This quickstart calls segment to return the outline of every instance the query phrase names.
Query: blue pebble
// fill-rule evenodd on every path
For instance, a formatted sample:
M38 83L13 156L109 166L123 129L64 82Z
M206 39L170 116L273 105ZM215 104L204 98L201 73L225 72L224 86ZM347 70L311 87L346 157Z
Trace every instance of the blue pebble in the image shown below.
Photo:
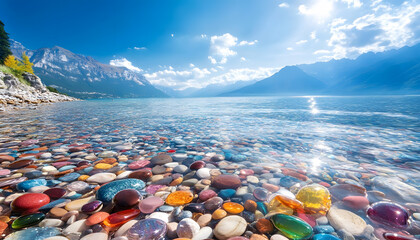
M220 197L224 200L226 200L234 196L236 192L234 189L223 189L222 191L221 189L218 195Z
M284 187L289 188L297 183L298 183L302 182L298 179L290 176L285 176L280 179L280 185Z
M63 181L55 180L47 180L47 184L45 185L50 186L54 186L61 183Z
M181 213L179 215L175 216L176 221L178 221L178 222L182 220L183 219L188 218L192 218L193 215L191 211L181 211Z
M47 181L44 179L31 179L17 184L17 189L20 190L27 191L31 188L37 186L43 186L47 185Z
M234 155L231 157L231 161L235 162L239 162L246 161L247 157L243 155Z
M319 226L315 226L313 229L315 233L331 233L335 231L333 227L329 225L317 225Z
M315 234L312 239L315 240L339 240L341 239L333 235L329 234L319 233L321 234Z
M174 209L174 207L168 205L164 205L160 207L159 206L159 211L166 212L172 212Z
M75 168L77 167L74 165L67 165L65 166L64 166L58 169L59 171L60 172L61 172Z
M82 170L85 174L87 174L95 168L92 167L88 167Z
M59 178L60 181L67 182L71 182L77 180L80 176L80 174L75 172L71 172L73 173L69 173Z
M66 199L60 199L53 201L45 205L38 209L41 211L45 210L49 210L58 205L59 204L60 204L66 201Z
M26 178L31 179L37 178L42 176L42 172L40 171L39 171L35 170L37 171L26 172L24 175L24 177L28 177Z
M127 189L133 189L138 191L142 190L145 186L145 184L142 180L129 178L130 179L126 179L116 180L109 183L100 187L96 194L96 198L101 201L105 203L107 203L111 202L114 197L119 191Z
M268 212L266 205L262 202L257 202L257 209L262 213L264 214L262 215L266 215Z
M83 194L77 193L70 196L65 197L68 199L70 199L72 200L80 198L82 195Z
M61 232L59 228L53 227L32 227L19 231L17 231L7 236L5 239L10 240L14 239L25 240L42 240L51 237L59 235Z

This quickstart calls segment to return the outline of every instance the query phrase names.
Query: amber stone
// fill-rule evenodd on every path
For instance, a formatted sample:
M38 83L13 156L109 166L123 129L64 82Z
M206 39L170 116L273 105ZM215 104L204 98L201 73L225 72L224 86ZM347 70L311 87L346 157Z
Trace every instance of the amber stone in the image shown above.
M191 202L193 199L193 195L191 192L187 191L176 191L170 194L169 194L165 201L168 205L175 206L179 206L184 205Z
M19 160L11 163L6 167L9 169L17 169L25 167L33 163L33 160L32 160L26 159L28 160Z
M274 228L270 220L263 218L257 221L255 226L259 232L264 234L273 232L274 230Z
M300 189L295 198L301 202L302 202L306 212L313 213L319 213L325 215L328 210L330 209L331 205L331 198L328 189L323 186L316 184L311 184Z
M237 214L241 213L244 209L244 208L241 204L233 202L228 202L223 204L223 209L225 209L228 213L233 214Z
M216 220L222 219L223 218L227 216L227 212L225 210L221 209L218 209L214 211L212 215L212 218Z
M107 217L103 222L104 225L108 227L113 228L121 225L138 216L141 212L140 210L136 209L127 209L129 210L120 211L112 214Z
M257 203L255 201L251 200L247 200L244 204L244 208L248 211L251 212L255 212L257 209Z

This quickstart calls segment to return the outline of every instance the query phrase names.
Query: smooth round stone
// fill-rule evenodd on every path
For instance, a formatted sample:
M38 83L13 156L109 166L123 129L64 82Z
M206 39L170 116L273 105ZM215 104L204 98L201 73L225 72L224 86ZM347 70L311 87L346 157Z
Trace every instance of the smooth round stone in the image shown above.
M389 226L401 229L405 229L408 225L409 214L405 208L398 204L389 202L377 202L372 205L368 208L367 213L368 217L372 220L379 223Z
M300 201L303 205L306 211L310 213L319 213L325 215L328 210L330 209L331 205L331 199L330 194L327 188L318 184L313 184L304 187L300 189L295 198Z
M44 179L33 179L25 181L24 181L17 184L16 188L21 191L27 191L31 188L37 186L45 186L47 185L47 181Z
M369 204L369 200L366 197L362 196L346 196L348 197L344 197L342 200L345 205L349 207L357 210L366 208Z
M114 197L119 191L127 189L133 189L139 191L140 191L145 187L145 183L141 180L135 179L123 179L119 180L116 180L111 182L104 185L97 191L96 196L97 199L105 203L107 203L111 202Z
M358 196L365 197L367 193L365 188L362 187L357 185L351 184L337 184L332 186L328 189L331 194L332 197L337 200L342 200L346 197L351 196Z
M402 182L400 178L396 177L392 177L376 176L371 181L374 190L376 190L385 193L387 198L400 202L416 203L420 202L420 190L413 186L404 182Z
M311 226L300 218L283 214L276 214L272 216L271 215L271 220L275 228L276 228L285 236L291 239L306 239L310 237L312 235L313 231Z
M187 166L183 165L179 165L173 168L174 172L179 173L183 173L187 172L189 168Z
M258 184L259 182L259 181L258 177L254 176L247 176L246 179L248 183Z
M158 154L158 155L153 157L150 161L153 165L164 165L164 164L172 162L173 160L171 156L167 154Z
M101 184L106 183L112 181L116 179L116 175L113 173L98 173L89 177L86 181L90 183L96 183Z
M206 189L208 190L204 190L199 193L199 198L201 201L205 201L211 198L216 196L217 194L216 192L210 189Z
M333 227L329 225L317 225L319 226L315 226L313 229L315 233L331 233L335 231Z
M25 160L21 160L15 161L11 163L6 167L9 169L19 169L27 166L33 163L35 161L27 159Z
M167 229L167 224L161 220L151 218L153 219L147 219L141 220L134 224L127 232L127 238L131 240L157 240L161 239L166 235Z
M33 214L22 216L14 220L11 226L12 226L13 229L20 229L38 224L40 222L45 218L45 214L41 213L36 213L34 214Z
M10 174L12 172L8 169L0 169L0 176L6 176Z
M69 212L68 211L62 208L56 207L54 207L50 209L49 213L51 217L56 217L60 218L64 216L64 215Z
M213 197L205 202L204 205L205 209L211 212L221 207L223 203L223 199L219 197Z
M233 215L234 216L229 216L222 219L215 227L213 232L216 237L221 240L225 240L231 238L231 237L240 236L245 232L247 226L247 222L243 218L239 216Z
M71 173L69 173L59 178L60 181L67 182L71 182L77 180L80 176L80 174L75 172Z
M244 207L247 211L254 212L257 210L257 203L255 201L251 200L247 200L244 204Z
M197 161L195 162L194 162L190 165L190 169L193 170L197 170L202 168L207 164L203 161Z
M192 239L193 240L199 240L208 239L212 239L213 235L213 229L210 227L203 227L196 233Z
M138 216L141 212L140 210L136 209L129 209L127 210L126 210L114 213L108 216L103 222L103 224L111 228L117 227L133 219Z
M210 214L205 214L201 216L200 216L197 221L197 222L200 226L201 227L207 226L210 222L212 219L212 215Z
M161 198L152 196L153 197L149 197L143 200L139 203L139 209L140 209L142 213L144 213L148 214L154 212L156 209L164 204L164 202Z
M59 199L65 195L66 194L66 190L62 188L51 188L49 189L44 191L43 193L49 196L50 198L54 200Z
M275 234L271 236L270 240L288 240L288 238L282 235L278 234Z
M197 177L199 177L201 179L209 179L211 178L210 169L206 168L202 168L198 169L196 173Z
M98 224L104 221L110 214L106 212L99 212L95 213L86 219L86 224L87 226L91 226L97 224Z
M97 200L90 202L86 204L81 207L81 211L85 213L93 213L98 211L102 209L103 203L101 201Z
M220 189L218 196L225 200L229 199L235 195L236 191L233 189L222 189L221 191Z
M87 229L88 229L88 226L85 224L86 220L87 219L81 219L83 220L79 220L72 223L63 230L63 235L70 236L74 234L78 235L80 234Z
M223 204L223 209L225 209L228 213L233 214L237 214L241 213L244 209L244 207L240 204L233 202L227 202Z
M166 223L170 222L169 221L170 215L168 213L160 212L153 212L153 213L149 215L149 218L159 219L165 222Z
M26 172L24 175L24 177L27 177L29 179L37 178L42 176L42 172L40 171L32 171L30 172Z
M315 240L339 240L341 239L335 236L330 234L321 233L319 234L315 234L312 239Z
M69 184L65 186L69 191L80 192L86 190L89 186L89 184L85 182L81 181L74 181L76 182L69 183Z
M27 193L18 197L13 201L11 205L14 210L20 212L22 212L33 209L37 209L49 203L50 199L48 195L40 193Z
M128 165L128 168L132 170L140 169L141 168L145 167L150 164L150 161L144 160L139 160L134 162L133 162Z
M64 222L62 220L58 219L45 219L43 220L39 223L40 228L41 227L60 227L64 225Z
M257 199L261 201L263 201L267 200L269 192L265 189L260 187L256 187L258 188L255 188L253 192L253 196Z
M328 220L331 226L333 226L337 231L343 229L351 234L355 236L362 236L363 232L367 225L365 221L362 218L352 212L334 207L329 210L329 211L327 215Z
M132 189L126 189L121 191L116 194L113 200L114 203L119 206L125 208L133 207L133 206L138 204L142 198L141 194L136 190Z
M260 233L266 234L270 233L274 231L274 228L272 224L268 219L263 218L261 219L260 219L256 222L255 226Z
M206 210L204 207L204 204L200 203L191 203L189 204L185 206L184 206L183 210L188 211L190 211L194 213L202 213L204 214Z
M108 234L104 232L99 232L95 233L92 233L85 236L80 239L81 240L108 240Z
M27 229L15 232L9 235L4 239L6 240L43 240L60 234L60 229L53 227L33 227Z
M49 165L51 166L46 166L41 169L42 172L53 172L58 170L53 166Z
M139 179L145 181L146 181L153 176L153 174L151 170L145 169L141 169L130 173L128 176L128 178L134 178Z
M125 223L120 227L119 227L117 231L115 232L113 240L114 239L117 237L122 237L127 238L125 236L127 232L134 224L138 222L138 220L131 220Z
M146 187L146 192L149 194L154 194L159 190L166 187L165 185L150 185Z
M176 232L177 232L178 237L183 238L190 238L190 239L194 237L194 235L198 233L200 229L200 227L197 222L190 218L184 218L186 219L182 219L178 224Z
M179 206L184 205L191 202L193 199L193 195L191 192L187 191L176 191L170 194L169 194L165 201L166 203L167 204L173 206Z
M70 202L65 205L65 209L69 211L74 211L72 210L80 211L82 207L83 206L88 203L96 199L92 196L93 197L84 198L75 200Z
M238 176L232 175L219 175L215 177L214 178L211 185L211 186L216 188L219 189L236 189L241 186L241 181Z
M212 216L213 219L218 220L223 218L227 216L227 212L223 209L219 208L221 209L215 209L217 210L213 211Z
M161 206L159 207L159 211L164 212L172 212L174 209L174 207L166 205Z

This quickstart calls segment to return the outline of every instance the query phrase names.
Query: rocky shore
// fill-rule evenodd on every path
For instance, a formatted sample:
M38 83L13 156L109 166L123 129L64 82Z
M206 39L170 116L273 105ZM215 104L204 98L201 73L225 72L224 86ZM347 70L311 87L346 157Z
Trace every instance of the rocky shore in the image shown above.
M49 91L46 87L42 82L40 78L35 75L28 73L24 73L22 76L24 80L28 83L28 85L23 83L17 78L10 74L4 73L0 71L0 111L6 111L11 109L32 108L36 108L39 104L69 101L74 101L78 99L61 94Z

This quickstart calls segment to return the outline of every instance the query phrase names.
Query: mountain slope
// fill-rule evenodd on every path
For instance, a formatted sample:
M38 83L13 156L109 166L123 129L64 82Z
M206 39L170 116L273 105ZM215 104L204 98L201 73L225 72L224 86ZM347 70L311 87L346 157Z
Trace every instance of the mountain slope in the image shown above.
M34 64L34 71L43 81L46 85L50 85L69 95L81 98L116 98L153 97L167 97L167 95L149 83L141 73L134 72L122 67L117 67L101 63L92 58L77 54L60 47L44 48L36 50L27 50L19 43L15 41L11 41L11 47L13 54L19 57L24 50Z
M255 95L281 95L310 94L343 95L378 94L420 94L420 44L410 47L406 47L378 53L366 53L353 60L349 59L331 60L327 62L319 62L311 64L305 64L288 67L282 69L271 77L264 79L252 85L221 95L228 96Z
M285 67L270 77L257 82L251 85L241 88L237 90L222 94L222 96L230 96L253 95L291 95L300 94L319 93L325 88L325 84L319 80L309 75L304 72L299 68L295 66L289 66Z

